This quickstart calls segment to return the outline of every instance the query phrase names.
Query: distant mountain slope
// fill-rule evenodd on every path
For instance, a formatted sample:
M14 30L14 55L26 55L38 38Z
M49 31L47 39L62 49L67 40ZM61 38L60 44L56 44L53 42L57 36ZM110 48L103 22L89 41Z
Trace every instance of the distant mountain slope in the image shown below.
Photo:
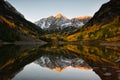
M98 12L96 12L94 16L87 24L89 26L91 26L95 24L102 24L100 23L105 24L110 22L114 20L113 19L119 16L120 16L120 0L109 0L111 1L102 5Z
M96 40L111 41L120 41L120 0L110 0L110 1L102 5L102 6L98 12L96 12L92 19L89 21L88 22L85 26L76 30L72 33L67 36L66 40L69 41L75 41L88 40L86 41L92 40Z
M40 35L40 39L41 39L48 42L51 42L62 41L60 40L64 41L64 36L72 32L76 29L83 26L85 24L91 19L91 16L82 16L70 19L69 19L61 14L57 14L56 16L51 16L47 18L40 19L39 21L35 22L35 24L42 28L45 32L45 34L41 36Z
M39 35L43 33L42 29L37 26L34 24L26 20L23 15L16 10L9 2L2 0L0 0L0 40L3 41L11 42L12 41L37 41L35 40L39 41L39 39L37 39L37 35L39 34Z
M91 16L86 16L82 17L84 16L80 17L71 19L69 19L61 14L60 13L55 16L51 16L47 18L40 19L40 20L34 23L43 29L43 30L48 31L60 31L64 30L64 29L69 31L70 30L74 28L77 28L82 26L91 19Z

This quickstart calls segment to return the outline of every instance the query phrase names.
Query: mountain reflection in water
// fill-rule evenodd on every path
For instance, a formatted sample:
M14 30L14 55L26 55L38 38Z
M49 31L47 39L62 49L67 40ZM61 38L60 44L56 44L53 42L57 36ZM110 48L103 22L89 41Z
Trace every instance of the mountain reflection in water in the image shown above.
M46 67L52 70L53 69L54 69L59 72L60 72L66 68L70 66L74 68L76 68L86 70L91 70L92 68L83 60L73 55L64 56L62 55L56 55L46 54L48 55L44 55L34 62L40 65L42 67Z
M72 45L53 45L39 46L33 45L35 46L29 46L9 45L5 45L0 47L0 80L10 80L8 79L17 80L41 80L39 79L46 80L52 79L59 80L57 79L64 80L72 80L70 79L79 80L83 79L88 80L120 80L120 67L119 63L115 63L120 59L120 47L104 46L98 46ZM58 73L59 71L59 75Z

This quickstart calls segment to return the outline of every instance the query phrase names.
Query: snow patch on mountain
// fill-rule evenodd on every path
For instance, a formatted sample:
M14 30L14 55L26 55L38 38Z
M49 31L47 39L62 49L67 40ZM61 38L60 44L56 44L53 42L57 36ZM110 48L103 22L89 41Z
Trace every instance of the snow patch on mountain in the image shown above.
M89 16L76 17L76 18L69 19L61 14L60 13L58 14L54 17L55 16L51 16L47 18L40 19L39 21L35 22L35 24L42 28L44 30L62 30L68 27L71 27L78 28L82 26L92 18Z

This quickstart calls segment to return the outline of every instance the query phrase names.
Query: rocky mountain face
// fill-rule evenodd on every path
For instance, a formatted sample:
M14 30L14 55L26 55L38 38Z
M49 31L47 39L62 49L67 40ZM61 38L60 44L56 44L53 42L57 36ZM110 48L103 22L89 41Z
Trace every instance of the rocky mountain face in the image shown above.
M96 12L94 16L87 22L83 28L78 29L67 37L67 40L73 41L82 40L90 41L91 40L95 40L110 41L120 41L120 0L110 0L110 1L102 5L98 12Z
M42 28L44 30L52 31L56 31L57 29L57 31L61 30L68 29L68 31L71 29L81 27L82 26L91 19L91 16L80 17L71 19L69 19L61 14L57 14L56 16L51 16L47 18L40 19L39 21L35 22L35 24Z
M14 8L9 2L2 0L0 0L0 40L3 41L11 42L12 40L12 42L15 41L33 41L37 40L39 41L36 36L36 35L40 34L39 35L43 33L42 29L34 24L26 20L23 15Z

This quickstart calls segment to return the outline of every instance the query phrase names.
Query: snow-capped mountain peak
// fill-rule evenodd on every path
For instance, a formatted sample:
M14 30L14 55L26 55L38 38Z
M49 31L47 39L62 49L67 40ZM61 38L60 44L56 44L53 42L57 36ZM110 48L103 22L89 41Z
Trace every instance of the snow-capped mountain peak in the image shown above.
M69 19L60 13L55 16L50 16L46 18L43 18L36 22L34 23L39 26L43 29L49 31L55 31L58 30L56 31L60 30L59 31L63 30L67 28L67 30L72 29L74 29L82 26L92 18L89 16L84 16L75 18Z
M56 19L61 18L68 18L66 17L60 13L58 13L55 17Z

